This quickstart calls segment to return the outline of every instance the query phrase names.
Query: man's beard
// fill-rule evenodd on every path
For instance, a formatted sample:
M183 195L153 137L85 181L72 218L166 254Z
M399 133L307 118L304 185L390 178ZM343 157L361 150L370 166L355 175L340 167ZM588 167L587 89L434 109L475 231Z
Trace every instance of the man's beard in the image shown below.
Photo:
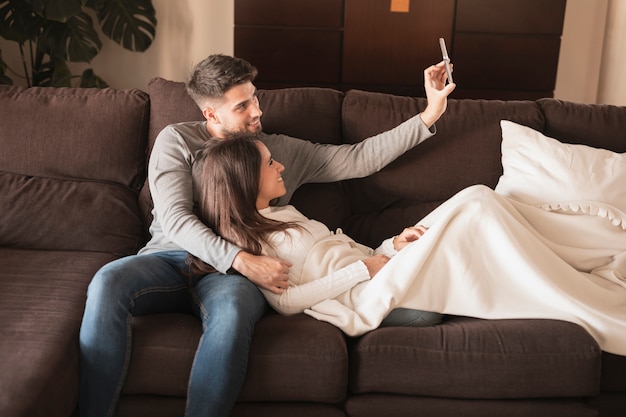
M233 137L238 136L242 134L253 134L255 135L261 133L262 129L262 124L261 126L260 120L257 128L252 131L248 129L249 125L247 125L237 130L236 130L226 127L222 129L222 136L225 137Z

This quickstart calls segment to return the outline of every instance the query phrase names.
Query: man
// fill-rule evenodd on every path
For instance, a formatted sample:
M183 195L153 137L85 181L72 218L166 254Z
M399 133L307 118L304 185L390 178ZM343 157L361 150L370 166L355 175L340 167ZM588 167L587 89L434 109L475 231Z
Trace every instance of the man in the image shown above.
M168 126L157 137L150 159L148 173L154 206L150 242L136 255L123 258L106 265L98 271L89 287L86 308L80 333L81 371L80 416L114 416L130 358L131 319L133 315L172 311L182 304L190 305L203 323L203 335L199 343L189 381L186 416L229 416L245 377L250 342L255 324L265 312L267 305L256 285L280 294L287 288L290 263L284 260L250 254L222 239L204 225L193 213L192 165L195 153L206 140L226 139L236 133L247 132L256 134L268 147L277 160L290 162L283 177L287 192L276 204L285 205L300 185L309 182L329 182L370 175L433 134L432 127L446 109L448 96L454 88L454 84L447 85L443 63L427 68L424 73L428 106L423 112L393 129L354 145L322 146L282 135L263 134L260 119L262 114L253 83L257 70L244 60L224 55L212 55L198 64L186 84L188 92L201 109L206 121L182 123ZM185 273L187 251L216 268L216 273L191 277Z

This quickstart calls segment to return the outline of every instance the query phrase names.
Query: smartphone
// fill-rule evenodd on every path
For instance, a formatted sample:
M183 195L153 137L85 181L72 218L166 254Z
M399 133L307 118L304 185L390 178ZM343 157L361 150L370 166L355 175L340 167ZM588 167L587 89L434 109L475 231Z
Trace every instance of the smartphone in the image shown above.
M445 41L443 38L439 38L439 42L443 59L445 66L446 71L448 80L448 83L453 83L452 73L450 67L450 58L449 58L446 46Z

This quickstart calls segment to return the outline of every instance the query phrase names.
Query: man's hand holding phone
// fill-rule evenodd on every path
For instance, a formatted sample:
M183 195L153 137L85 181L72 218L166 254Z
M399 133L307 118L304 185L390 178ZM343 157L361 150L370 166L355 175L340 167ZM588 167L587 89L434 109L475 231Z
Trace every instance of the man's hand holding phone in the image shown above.
M454 83L452 75L452 72L450 60L447 50L444 38L439 38L439 42L443 60L445 67L448 81L450 84Z
M452 80L452 64L449 63L449 56L448 61L444 60L436 65L433 65L424 70L424 85L428 104L426 108L420 115L423 122L429 128L438 120L445 111L447 107L447 97L456 87ZM446 79L448 83L446 86Z

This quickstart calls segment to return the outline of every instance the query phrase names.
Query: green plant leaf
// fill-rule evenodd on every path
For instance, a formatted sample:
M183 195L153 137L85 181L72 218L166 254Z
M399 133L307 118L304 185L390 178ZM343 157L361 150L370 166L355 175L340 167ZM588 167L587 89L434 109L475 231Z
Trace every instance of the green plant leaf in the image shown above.
M32 77L32 86L51 86L52 74L53 70L53 66L50 62L46 62L39 65L33 68Z
M96 75L92 69L87 69L83 71L80 82L79 87L88 88L105 88L109 86L103 79Z
M0 0L0 37L19 43L25 78L29 85L52 86L69 86L72 78L66 61L77 62L90 62L101 51L102 45L91 16L85 13L84 9L90 9L96 12L103 33L108 37L128 50L144 52L154 40L156 29L156 14L151 0ZM81 75L81 84L99 86L106 86L105 82L88 69ZM0 83L12 81L6 76L6 64L0 60Z
M77 15L72 17L65 23L57 22L49 22L40 38L40 47L42 51L52 56L74 62L90 62L97 55L101 48L102 44L93 26L93 21L89 15L84 12L82 12Z
M155 37L156 17L156 13L151 0L111 0L100 2L97 11L102 31L105 35L128 50L142 52L146 50L151 44Z
M65 60L58 59L54 59L54 64L51 75L51 81L50 85L54 87L71 87L72 74Z
M61 22L66 22L71 17L81 12L87 0L21 0L24 2L30 4L33 11L42 17L46 19Z
M40 34L45 21L39 16L33 12L29 4L22 0L0 0L0 37L22 44L29 40L34 41Z

